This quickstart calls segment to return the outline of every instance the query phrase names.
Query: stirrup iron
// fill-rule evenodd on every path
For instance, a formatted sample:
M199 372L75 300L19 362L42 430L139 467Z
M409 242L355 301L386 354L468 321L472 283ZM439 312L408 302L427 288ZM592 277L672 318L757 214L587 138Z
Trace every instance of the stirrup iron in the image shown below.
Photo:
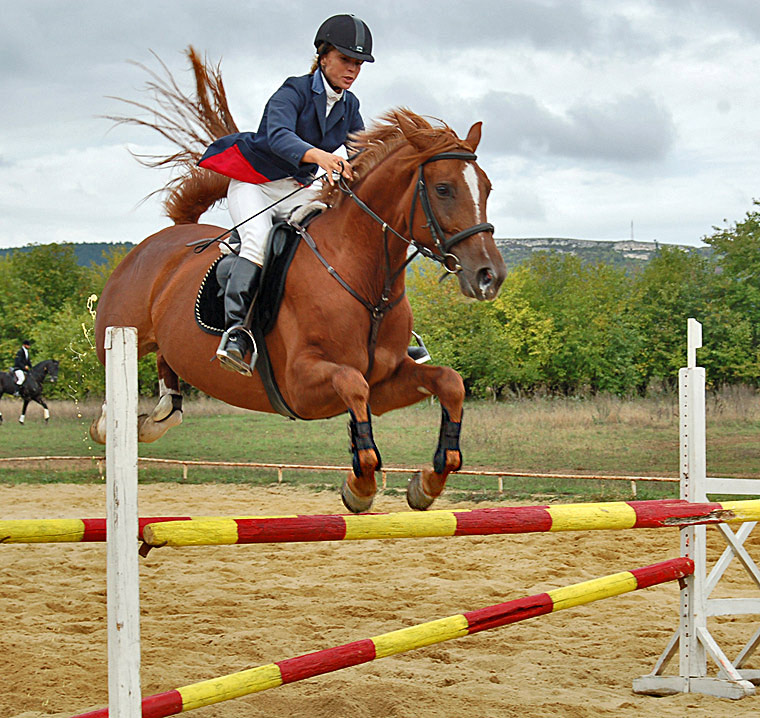
M412 337L417 341L417 346L409 346L407 352L410 357L417 363L420 364L425 363L431 360L431 357L421 337L416 332L412 331Z
M258 356L256 341L249 329L241 325L236 325L224 331L215 355L223 366L246 376L252 376ZM239 358L228 353L227 349L230 339L231 333L236 331L242 332L249 338L252 348L250 362L245 362L245 357Z

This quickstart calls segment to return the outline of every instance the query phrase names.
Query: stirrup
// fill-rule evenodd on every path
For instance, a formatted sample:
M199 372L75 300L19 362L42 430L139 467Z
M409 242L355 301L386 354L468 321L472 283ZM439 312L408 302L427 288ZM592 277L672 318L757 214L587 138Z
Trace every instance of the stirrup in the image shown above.
M418 346L409 346L407 352L410 357L417 363L420 364L425 363L431 360L431 357L421 337L416 332L412 331L412 335L416 341Z
M216 352L216 356L224 368L248 376L252 376L258 356L257 347L255 340L250 330L241 325L236 325L226 330L223 334ZM231 333L237 331L243 332L247 336L251 343L252 349L250 362L246 362L244 356L238 356L236 352L232 354L228 352L227 347L229 343Z

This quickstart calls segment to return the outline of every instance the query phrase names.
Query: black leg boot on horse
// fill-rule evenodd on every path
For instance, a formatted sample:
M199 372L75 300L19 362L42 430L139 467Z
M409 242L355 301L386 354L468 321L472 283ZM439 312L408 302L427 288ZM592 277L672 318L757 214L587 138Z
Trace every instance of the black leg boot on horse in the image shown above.
M252 375L257 356L254 339L250 331L250 323L252 308L258 293L262 268L253 262L241 257L236 257L226 285L224 297L225 325L226 330L216 352L217 357L224 368L248 376ZM246 362L247 355L252 357Z

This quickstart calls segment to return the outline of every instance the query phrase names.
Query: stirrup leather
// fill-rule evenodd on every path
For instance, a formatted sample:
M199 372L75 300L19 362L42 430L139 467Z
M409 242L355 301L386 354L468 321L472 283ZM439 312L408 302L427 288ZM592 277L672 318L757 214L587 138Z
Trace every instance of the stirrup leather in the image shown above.
M257 346L254 338L250 330L239 324L228 329L223 333L216 352L216 356L222 365L228 368L246 376L252 376L258 356ZM227 349L230 339L231 332L241 331L247 336L251 343L252 349L250 362L246 362L244 357L239 358L228 353Z

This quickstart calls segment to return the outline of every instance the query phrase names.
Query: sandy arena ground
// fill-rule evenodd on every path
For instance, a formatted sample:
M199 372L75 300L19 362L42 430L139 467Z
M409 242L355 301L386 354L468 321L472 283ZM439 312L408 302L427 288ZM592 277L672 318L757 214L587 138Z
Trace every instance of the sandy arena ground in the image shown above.
M141 561L143 695L153 694L267 663L677 556L679 540L674 529L489 537L158 549ZM349 718L496 716L642 717L758 716L760 696L735 702L694 695L654 698L632 694L632 679L649 672L676 624L677 584L667 584L369 663L195 711L198 718L272 717ZM59 718L107 705L105 544L39 544L0 546L0 715L4 718ZM263 515L342 512L338 495L284 487L149 485L140 488L140 515ZM0 486L0 518L104 517L104 486ZM757 627L742 618L710 627L733 655ZM727 595L751 595L751 588L738 569L730 570ZM406 510L403 498L379 497L377 511ZM477 507L440 501L437 508ZM758 538L749 548L758 557ZM759 656L748 667L760 667Z

